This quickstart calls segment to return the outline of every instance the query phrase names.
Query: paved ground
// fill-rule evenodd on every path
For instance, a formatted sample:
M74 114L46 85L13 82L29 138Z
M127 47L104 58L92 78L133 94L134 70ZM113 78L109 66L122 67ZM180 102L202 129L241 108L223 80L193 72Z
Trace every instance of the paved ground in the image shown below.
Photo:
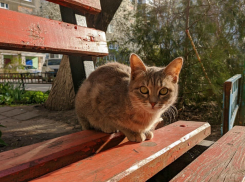
M52 84L25 84L25 88L26 90L35 91L40 91L45 92L49 90L51 90Z
M0 128L3 133L2 139L9 145L7 146L0 146L0 152L1 152L28 145L44 141L53 138L72 133L76 132L81 131L80 125L78 125L74 110L68 111L50 111L46 110L43 106L39 105L33 106L34 105L30 106L6 107L0 107L0 124L6 126L6 128Z
M40 142L57 137L76 132L81 131L81 127L78 123L76 115L74 110L64 111L50 111L46 109L41 105L32 105L28 106L22 106L10 107L6 106L4 107L0 107L0 124L6 126L6 128L0 128L3 133L2 139L9 145L7 146L0 146L0 152L1 152L36 143ZM206 140L216 141L220 136L220 125L212 125L212 134ZM178 120L185 120L200 121L197 116L201 115L200 113L196 113L191 116L189 111L186 116L182 114Z

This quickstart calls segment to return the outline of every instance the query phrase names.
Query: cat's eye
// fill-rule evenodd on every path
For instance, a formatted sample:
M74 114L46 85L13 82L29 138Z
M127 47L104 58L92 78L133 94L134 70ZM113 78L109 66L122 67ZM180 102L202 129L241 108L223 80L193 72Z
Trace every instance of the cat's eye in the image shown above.
M166 95L168 93L168 89L166 88L162 88L159 92L160 95Z
M147 94L149 92L147 88L148 87L143 86L141 87L140 88L140 92L143 94Z

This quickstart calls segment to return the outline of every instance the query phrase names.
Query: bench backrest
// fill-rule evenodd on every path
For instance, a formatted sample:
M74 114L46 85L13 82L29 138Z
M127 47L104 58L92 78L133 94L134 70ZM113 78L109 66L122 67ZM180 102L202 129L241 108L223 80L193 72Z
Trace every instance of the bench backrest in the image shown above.
M224 134L233 128L238 111L241 104L241 83L242 85L241 78L241 74L238 74L234 76L226 81L225 81L224 85L223 102L223 124L222 133Z
M105 32L85 27L44 18L21 13L3 9L0 9L0 18L1 22L0 31L0 49L15 50L27 51L34 52L55 53L60 54L71 54L91 56L104 56L108 54L108 50L106 41ZM98 0L50 0L50 1L67 7L71 7L81 11L95 14L101 12L100 1Z

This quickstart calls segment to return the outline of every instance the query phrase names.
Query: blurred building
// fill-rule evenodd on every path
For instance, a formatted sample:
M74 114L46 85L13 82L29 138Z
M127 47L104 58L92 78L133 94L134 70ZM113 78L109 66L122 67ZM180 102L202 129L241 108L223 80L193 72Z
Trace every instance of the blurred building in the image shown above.
M10 10L19 12L29 14L37 14L40 8L40 0L0 0L0 8L8 9Z
M117 61L124 61L126 64L128 60L128 57L124 58L121 57L118 52L123 41L121 40L125 39L124 33L124 29L128 29L126 28L135 21L134 19L130 19L130 21L129 21L123 17L128 15L129 14L133 15L137 10L138 5L142 5L143 4L151 6L157 0L123 0L113 19L109 25L107 29L106 36L108 44L109 51L109 55L105 57L103 57L103 62L100 57L100 59L98 59L104 63L104 62ZM127 59L125 60L118 60L120 59Z

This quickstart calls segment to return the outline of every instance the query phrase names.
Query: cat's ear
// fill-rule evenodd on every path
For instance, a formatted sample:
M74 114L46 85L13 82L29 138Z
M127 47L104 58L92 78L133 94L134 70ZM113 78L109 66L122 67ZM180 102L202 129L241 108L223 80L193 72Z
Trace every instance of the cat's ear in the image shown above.
M139 56L133 53L130 55L130 59L131 75L131 79L134 79L138 73L142 72L143 71L145 72L146 71L146 67L143 62L139 57Z
M177 83L179 78L179 74L181 70L183 63L183 58L181 57L179 57L175 59L170 63L168 64L164 70L164 71L166 75L170 75L172 77L172 81L173 83Z

